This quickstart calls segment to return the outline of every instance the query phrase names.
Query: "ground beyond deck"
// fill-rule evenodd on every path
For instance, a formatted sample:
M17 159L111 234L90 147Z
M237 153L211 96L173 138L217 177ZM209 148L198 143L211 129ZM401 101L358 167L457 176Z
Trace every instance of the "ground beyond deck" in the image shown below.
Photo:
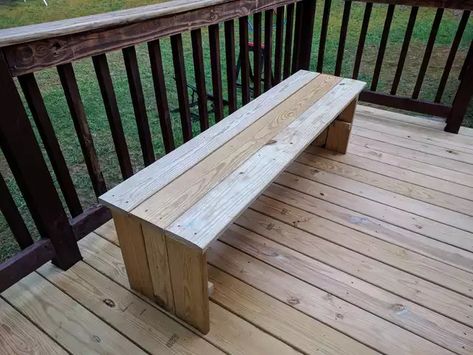
M64 273L49 263L0 295L0 353L19 353L34 350L45 354L60 353L180 353L210 354L217 353L266 354L305 353L355 354L383 353L396 354L473 353L473 129L463 129L458 136L442 132L443 123L360 106L356 117L350 146L346 155L337 155L311 146L238 220L209 250L209 279L216 285L210 301L211 331L204 338L169 317L153 304L130 291L113 224L109 222L79 242L84 260Z

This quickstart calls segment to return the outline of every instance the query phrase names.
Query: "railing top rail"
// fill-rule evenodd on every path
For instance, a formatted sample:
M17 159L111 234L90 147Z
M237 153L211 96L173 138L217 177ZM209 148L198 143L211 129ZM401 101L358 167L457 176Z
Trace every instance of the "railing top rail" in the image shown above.
M68 35L82 32L108 28L121 26L166 16L209 7L224 3L235 1L236 0L174 0L168 2L99 14L57 21L43 23L11 28L0 30L0 47L40 40L58 36Z
M442 8L462 10L473 10L473 0L352 0L358 2L365 2L386 4L403 5L408 6L427 7Z

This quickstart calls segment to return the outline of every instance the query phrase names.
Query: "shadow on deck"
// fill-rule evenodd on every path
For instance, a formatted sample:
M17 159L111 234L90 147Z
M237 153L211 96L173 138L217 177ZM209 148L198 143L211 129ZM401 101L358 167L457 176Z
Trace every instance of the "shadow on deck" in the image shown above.
M186 353L207 354L224 352L250 354L318 353L349 354L387 353L400 354L473 353L473 130L464 128L458 136L442 132L443 123L359 106L348 155L338 155L310 146L208 251L209 278L215 285L210 304L211 332L203 337L167 315L152 303L130 291L113 223L109 222L79 242L84 259L65 273L49 263L4 292L0 299L0 316L4 325L0 330L0 351L13 352L32 350L48 354L69 351L75 353Z

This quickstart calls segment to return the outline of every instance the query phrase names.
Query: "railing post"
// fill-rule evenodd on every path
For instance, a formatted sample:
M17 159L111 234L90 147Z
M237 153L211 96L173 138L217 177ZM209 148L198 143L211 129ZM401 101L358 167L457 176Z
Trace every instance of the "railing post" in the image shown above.
M312 48L312 44L314 28L316 5L316 0L303 0L296 4L296 16L293 55L293 62L292 73L302 69L309 71Z
M473 55L472 58L469 58L469 63L466 63L465 66L459 87L453 102L452 108L447 119L447 124L445 128L446 132L454 133L458 133L461 126L463 120L467 111L468 105L473 95Z
M44 238L49 238L55 250L54 263L65 270L81 259L80 253L71 227L36 139L31 125L24 109L21 99L9 70L3 51L0 50L0 105L2 112L0 116L0 146L8 162L23 195L40 234Z

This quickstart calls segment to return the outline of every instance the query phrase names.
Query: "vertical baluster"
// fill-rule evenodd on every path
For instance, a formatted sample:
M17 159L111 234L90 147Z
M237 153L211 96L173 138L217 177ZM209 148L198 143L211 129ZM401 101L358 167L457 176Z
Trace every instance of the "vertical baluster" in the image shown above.
M452 44L442 76L436 96L435 101L439 103L441 101L450 72L453 65L458 48L468 21L470 15L470 11L464 11L461 19L455 36Z
M283 40L284 16L284 7L278 7L276 15L276 24L275 47L275 56L273 84L277 84L281 81L282 67L282 62Z
M385 52L388 39L393 17L395 5L390 4L388 8L386 16L381 40L375 67L371 88L372 91L376 91L379 80L380 74L382 68L382 64L384 59Z
M286 31L285 35L284 56L284 61L283 78L285 79L290 76L291 66L291 59L293 40L294 16L294 11L295 5L292 3L286 6Z
M135 48L132 46L122 50L128 81L137 127L143 158L146 167L155 161L155 157L150 130L141 81Z
M21 249L25 249L27 247L33 244L33 240L25 224L23 219L16 206L14 201L2 176L0 174L0 209L16 240Z
M402 47L397 68L393 82L391 90L391 94L394 95L396 94L399 85L403 70L410 43L418 12L418 7L412 7L406 30Z
M76 191L66 163L49 116L41 95L41 93L33 73L18 77L21 86L36 125L42 140L63 195L70 212L73 217L81 214L83 210Z
M229 107L229 113L233 113L237 108L236 75L235 50L234 25L234 20L230 20L225 22L224 26L225 30L225 50L227 73L228 99Z
M295 15L294 36L293 43L292 64L291 73L293 74L299 70L299 65L301 45L301 35L304 30L303 15L303 2L301 1L296 4Z
M163 141L166 153L173 151L175 147L171 122L170 117L168 101L166 91L166 87L164 78L162 58L159 39L148 43L148 49L153 79L154 88L160 124Z
M372 11L373 3L366 3L365 8L362 25L357 49L352 77L355 79L358 79L365 43L367 33L370 19Z
M105 54L101 54L93 57L92 58L100 89L111 131L112 137L117 155L122 176L125 179L133 175L133 170L125 137L118 107L111 77L107 60Z
M426 71L428 67L432 52L440 25L443 16L444 10L443 8L439 8L436 13L434 21L431 30L427 45L425 51L423 59L418 76L412 96L412 98L417 99L419 96L420 92L424 79Z
M312 45L314 34L314 29L316 9L317 0L303 0L302 27L301 25L302 32L300 37L299 44L300 48L298 52L298 69L308 70L310 69L310 65L312 50Z
M261 93L261 61L262 53L261 49L262 45L261 36L262 25L261 23L262 13L255 13L253 17L253 44L254 62L253 66L254 70L253 77L253 91L254 97L258 97Z
M205 73L203 57L202 40L201 32L200 28L195 30L191 31L191 37L193 53L193 60L196 84L198 99L199 119L201 132L209 128L209 124L208 114L207 99L208 101L207 92L205 78Z
M181 125L183 136L183 141L186 142L192 138L192 124L191 120L187 86L183 48L182 41L182 34L179 34L171 36L171 45L173 57L173 64L179 105L179 109L181 121Z
M462 79L452 105L452 108L447 119L447 124L445 128L445 131L453 133L458 133L463 120L467 111L467 109L473 95L473 80L470 79L473 78L473 56L470 56L467 63L466 63L464 75ZM473 46L473 40L472 43Z
M218 122L223 119L223 105L221 67L220 43L219 26L220 25L217 24L209 26L210 57L211 63L212 82L213 92L212 90L214 103L215 121Z
M273 50L272 52L273 44L272 36L273 28L273 10L266 10L265 13L265 30L264 34L265 38L264 43L264 89L265 91L269 90L272 86L272 56Z
M250 100L249 75L249 61L248 38L248 17L244 16L239 19L240 45L240 60L242 79L241 77L242 89L242 101L243 105L247 104Z
M85 160L88 171L96 196L99 196L107 191L106 185L102 173L96 151L94 146L93 139L87 120L79 90L76 80L73 68L71 62L57 67L58 72L73 121Z
M55 250L55 256L54 263L65 270L81 259L80 252L67 217L38 144L14 82L10 74L4 53L0 51L0 99L2 110L0 117L0 146L11 169L38 229L43 238L49 238Z
M463 65L459 74L458 80L462 80L463 77L468 65L469 62L470 64L470 60L473 56L473 40L472 43L471 43Z
M322 21L320 36L319 45L317 64L317 71L322 73L323 69L325 49L327 39L329 19L330 18L331 4L332 0L325 0Z
M341 27L340 33L338 50L335 69L335 76L340 76L342 67L345 48L346 38L347 33L352 1L345 1Z

